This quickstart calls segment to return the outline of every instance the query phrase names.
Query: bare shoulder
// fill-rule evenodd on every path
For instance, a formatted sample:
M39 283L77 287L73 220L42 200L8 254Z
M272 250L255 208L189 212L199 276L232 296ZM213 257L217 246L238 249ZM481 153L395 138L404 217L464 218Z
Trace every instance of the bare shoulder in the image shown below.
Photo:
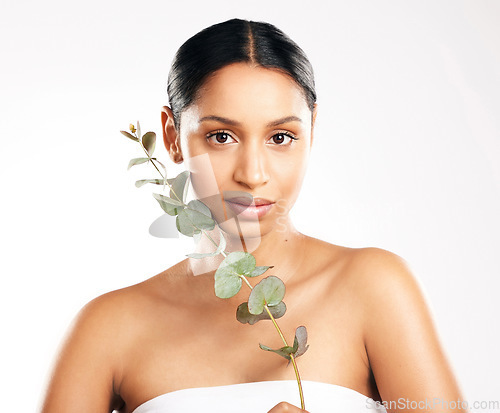
M353 289L359 297L364 309L366 327L368 332L372 331L373 334L384 334L381 330L372 330L380 321L372 318L384 314L385 320L392 318L393 322L398 317L404 317L407 321L416 316L426 317L429 324L431 320L423 287L407 261L399 255L385 249L372 247L350 249L345 256L345 277L354 287Z
M345 280L356 284L358 292L366 291L369 295L374 296L378 293L382 294L388 288L406 288L410 290L418 290L418 283L407 261L393 252L380 248L373 247L355 248L337 245L308 236L308 257L318 257L318 259L308 259L308 265L316 265L326 269L336 269L337 275Z
M129 325L136 317L140 317L141 313L151 308L155 308L159 302L165 301L165 292L173 285L186 277L186 261L181 261L175 265L152 277L136 284L108 292L95 298L83 307L77 318L83 322L100 325L106 325L117 330L120 328L120 322L124 321ZM113 327L108 323L113 323Z
M371 319L373 315L385 310L388 314L392 311L402 314L414 311L418 305L421 314L427 311L422 286L406 260L393 252L380 248L373 247L355 248L340 246L309 237L307 253L307 265L314 277L318 278L318 273L329 280L330 293L338 295L339 291L350 296L351 308L364 314L364 323L368 326L374 325Z
M380 248L370 247L364 248L354 248L349 250L348 259L348 267L350 276L356 278L362 288L373 295L388 293L392 289L405 289L409 291L415 291L419 289L418 283L416 277L412 271L408 262L400 256L390 251Z
M162 301L157 286L165 278L163 273L140 283L103 294L89 301L77 314L67 333L55 363L46 393L42 412L56 412L71 411L77 404L82 411L104 412L119 408L122 403L119 396L119 385L126 360L126 351L134 342L134 338L140 335L143 329L148 329L143 320L148 320L154 312L155 304Z
M359 248L350 252L347 275L352 281L363 307L364 341L370 365L377 383L380 394L384 400L393 400L404 397L414 400L436 397L452 400L460 396L458 387L435 325L423 287L407 261L393 252L378 248Z

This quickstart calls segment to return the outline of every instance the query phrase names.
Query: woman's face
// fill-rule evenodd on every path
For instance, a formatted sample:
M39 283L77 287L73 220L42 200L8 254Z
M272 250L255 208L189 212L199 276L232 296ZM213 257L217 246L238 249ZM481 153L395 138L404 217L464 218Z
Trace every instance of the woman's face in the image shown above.
M312 141L313 120L302 90L291 78L277 71L242 63L235 63L220 69L204 83L195 102L181 113L180 146L183 157L191 174L192 183L196 196L209 207L220 226L225 232L246 237L258 237L274 230L286 231L289 211L297 199L306 169ZM252 205L247 205L253 199Z

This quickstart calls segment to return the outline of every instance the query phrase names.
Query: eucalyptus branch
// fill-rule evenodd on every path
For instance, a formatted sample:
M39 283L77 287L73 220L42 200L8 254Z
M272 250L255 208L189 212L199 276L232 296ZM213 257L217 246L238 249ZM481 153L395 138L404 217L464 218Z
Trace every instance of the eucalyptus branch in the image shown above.
M298 368L296 362L294 354L290 354L290 360L292 363L296 377L299 389L299 393L301 402L301 408L305 410L305 405L304 400L302 384ZM285 346L285 347L289 348L290 347L287 342L275 318L271 312L267 304L265 304L264 307L269 317L273 323ZM251 290L253 290L253 288L246 278L245 276L241 276Z
M251 290L248 300L237 307L236 317L239 322L252 325L261 320L270 319L284 344L280 349L273 349L259 343L261 349L273 352L283 357L292 363L299 389L301 408L305 409L302 385L297 365L296 358L307 352L307 329L303 326L296 328L293 346L289 346L281 329L276 320L284 315L286 311L286 306L283 300L285 293L285 285L281 279L272 275L263 279L253 287L248 279L261 275L274 266L257 266L255 256L245 251L225 252L226 241L219 227L220 238L219 245L208 232L215 228L216 223L209 208L202 202L196 199L186 202L189 172L185 171L172 179L167 179L166 168L162 163L152 156L155 148L156 136L155 132L148 132L141 137L140 125L137 121L137 128L131 124L129 128L131 133L124 131L120 132L131 140L138 142L147 156L146 158L134 158L129 163L129 169L133 166L150 161L163 179L147 179L136 181L136 186L140 187L147 183L158 184L163 184L163 190L167 184L170 190L169 196L155 193L153 195L165 212L172 216L176 216L176 227L184 235L192 237L204 235L214 244L217 250L207 253L198 253L186 254L191 258L199 258L212 257L220 254L225 258L215 272L214 279L215 295L220 298L231 298L240 291L243 281ZM165 175L162 174L155 161L165 169Z

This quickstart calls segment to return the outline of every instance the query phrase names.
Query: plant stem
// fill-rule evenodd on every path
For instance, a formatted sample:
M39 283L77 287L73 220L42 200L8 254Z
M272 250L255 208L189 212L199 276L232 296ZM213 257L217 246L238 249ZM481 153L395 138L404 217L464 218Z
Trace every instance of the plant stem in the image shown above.
M250 289L253 290L253 287L252 286L249 282L245 276L241 275L239 275L241 279L245 282Z
M276 321L276 320L270 311L267 305L268 304L264 305L264 308L268 314L272 321L282 340L285 346L288 346L288 344L279 326Z
M139 143L142 148L150 161L158 172L164 181L164 183L166 183L170 189L172 193L177 199L178 201L183 203L183 202L175 192L172 187L171 185L164 176L157 166L153 161L153 160L147 151L142 143L142 141L136 136L139 140Z
M305 405L304 401L303 390L301 381L300 376L294 355L290 353L290 360L294 368L295 374L299 389L299 393L301 402L301 409L305 410ZM280 328L271 312L266 304L264 308L268 314L272 321L282 340L285 346L289 346Z
M300 399L301 403L301 409L305 411L305 405L303 391L301 380L295 358L294 354L290 354L290 359L294 368L295 373L297 382L298 383Z
M294 355L290 353L290 360L293 366L296 377L297 383L299 388L299 392L301 404L301 409L305 410L305 405L301 380L299 372ZM285 346L288 346L288 344L281 329L278 324L276 320L270 311L266 303L264 308L269 316L282 340ZM240 275L240 277L252 291L254 289L245 276ZM218 246L211 236L204 229L202 231L216 247ZM220 253L225 257L228 255L223 251Z

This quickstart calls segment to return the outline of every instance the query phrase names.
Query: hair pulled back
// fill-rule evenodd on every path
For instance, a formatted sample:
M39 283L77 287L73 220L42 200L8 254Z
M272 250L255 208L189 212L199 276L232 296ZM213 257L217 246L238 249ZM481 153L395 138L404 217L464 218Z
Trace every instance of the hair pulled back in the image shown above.
M313 110L316 97L313 69L305 53L297 44L278 28L269 23L244 20L236 18L207 27L190 38L180 47L175 56L169 73L167 90L170 106L172 110L176 129L180 129L180 116L183 110L190 106L197 98L197 92L210 75L227 65L239 62L246 62L268 68L276 69L290 76L302 88L309 108Z

